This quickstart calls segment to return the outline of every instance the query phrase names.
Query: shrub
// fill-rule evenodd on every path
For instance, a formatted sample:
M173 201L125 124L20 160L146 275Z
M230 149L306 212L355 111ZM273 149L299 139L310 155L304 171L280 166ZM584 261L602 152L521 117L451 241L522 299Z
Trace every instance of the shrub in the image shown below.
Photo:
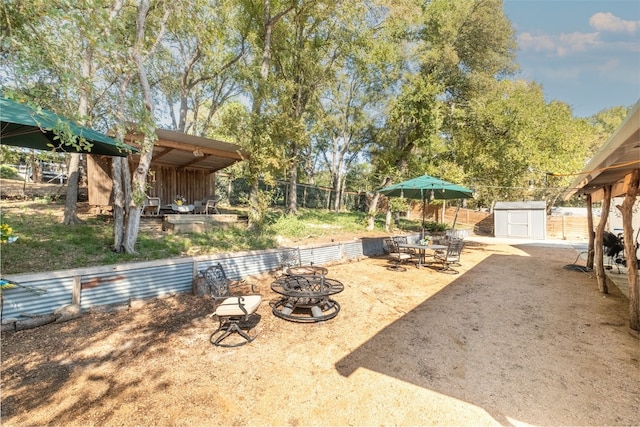
M0 178L7 179L19 179L18 171L14 167L6 165L0 165Z
M443 223L433 222L435 221L430 221L425 223L425 230L429 232L442 232L446 231L448 227L447 224Z

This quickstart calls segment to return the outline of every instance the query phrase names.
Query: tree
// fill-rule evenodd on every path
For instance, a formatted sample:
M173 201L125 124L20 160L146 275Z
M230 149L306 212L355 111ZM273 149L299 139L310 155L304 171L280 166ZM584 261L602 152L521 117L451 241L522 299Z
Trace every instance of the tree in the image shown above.
M3 32L3 39L8 41L5 45L5 54L9 60L5 75L11 85L19 85L18 91L30 98L36 100L38 104L85 125L93 125L95 117L92 80L93 82L95 44L90 43L99 39L101 28L98 24L102 18L101 14L87 13L86 8L102 11L105 7L102 1L97 0L79 5L74 2L59 2L53 3L44 1L22 2L14 2L4 5L3 9L6 25ZM71 154L68 170L67 194L63 222L68 225L80 222L76 207L78 191L80 154Z
M273 39L276 27L283 17L294 9L296 3L284 0L276 3L275 12L272 8L271 0L249 1L245 5L246 15L245 20L253 25L252 38L254 42L253 47L253 62L249 66L245 83L251 98L251 109L249 129L242 127L237 130L238 140L244 142L252 155L248 163L247 179L250 185L250 198L249 226L254 228L261 225L262 221L264 202L261 197L258 184L261 177L269 181L273 179L273 171L277 169L281 157L272 137L271 132L276 123L273 119L272 111L268 110L269 102L269 95L273 87L269 78L272 66L273 46Z
M579 169L589 148L585 142L591 139L590 128L583 119L574 119L568 105L557 101L547 104L540 86L522 81L503 80L496 83L491 90L474 99L458 112L454 113L450 128L451 161L459 165L478 191L478 203L491 206L495 200L540 199L547 200L550 207L563 191L570 178L565 175Z
M171 128L190 134L205 135L212 131L213 117L226 102L239 93L239 80L236 76L242 71L239 69L240 61L246 52L247 25L242 23L237 19L239 3L229 0L216 2L200 1L180 1L179 6L180 13L170 15L167 25L167 36L149 68L150 74L157 83L155 89L166 102L166 111L172 122ZM185 16L197 18L201 23L194 24L193 19L185 19ZM174 109L175 104L179 105L177 118Z

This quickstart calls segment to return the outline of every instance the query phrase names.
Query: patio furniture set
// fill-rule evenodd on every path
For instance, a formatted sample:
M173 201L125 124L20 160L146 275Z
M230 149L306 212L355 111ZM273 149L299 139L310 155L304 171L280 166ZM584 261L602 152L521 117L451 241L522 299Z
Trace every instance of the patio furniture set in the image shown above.
M321 322L334 318L340 312L340 305L332 296L343 291L345 287L340 281L326 277L328 272L326 267L301 264L299 248L283 248L278 252L282 275L271 284L271 289L281 296L271 304L272 312L275 316L292 322L307 323ZM257 325L261 317L256 313L262 301L262 296L257 293L254 285L249 285L243 281L232 281L228 279L220 263L201 272L214 303L215 309L211 316L216 316L220 324L210 337L210 342L214 345L222 347L236 347L244 345L254 340L256 336L252 336L247 332ZM232 289L243 286L251 286L251 294L233 294ZM232 335L240 338L226 341Z
M190 204L183 198L179 196L170 204L162 205L160 197L154 197L146 195L143 212L149 211L152 216L158 216L163 212L167 213L190 214L220 214L217 206L221 198L220 196L215 196L207 197L202 200L197 200Z
M462 250L464 246L464 240L457 238L450 238L443 242L434 243L429 239L416 243L408 243L406 235L384 238L385 250L392 264L387 268L394 271L406 271L404 264L408 262L415 261L416 269L425 266L439 265L438 271L453 274L458 274L458 271L451 267L459 264ZM433 258L433 262L426 262L428 256Z
M301 323L312 323L330 320L338 315L341 306L333 297L344 290L344 284L337 280L327 277L328 271L326 267L312 265L303 265L299 248L281 248L278 253L280 268L280 276L271 283L271 290L280 296L270 304L274 316L289 321ZM214 303L215 311L210 315L218 317L219 327L211 334L210 341L213 345L223 347L237 347L252 342L256 336L247 333L260 322L260 315L256 313L263 299L254 286L242 281L233 281L228 278L222 266L218 263L200 272L205 281L205 285ZM457 273L451 266L460 263L460 253L464 245L463 239L450 239L447 245L433 244L408 243L404 235L385 239L386 249L393 264L390 268L395 271L406 271L402 263L415 259L417 268L427 265L425 261L427 251L433 251L434 262L441 264L440 272ZM246 294L233 292L234 288L250 285L251 292Z

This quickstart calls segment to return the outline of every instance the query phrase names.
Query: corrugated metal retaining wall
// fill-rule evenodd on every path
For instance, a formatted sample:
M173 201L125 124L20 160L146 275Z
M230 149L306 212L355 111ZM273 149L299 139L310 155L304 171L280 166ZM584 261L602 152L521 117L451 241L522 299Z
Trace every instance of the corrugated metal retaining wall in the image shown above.
M199 272L214 264L221 263L228 277L233 280L277 270L280 266L277 249L253 251L186 258L177 258L144 262L39 273L4 276L6 279L36 290L46 290L46 293L38 293L19 287L3 291L3 304L2 319L17 319L25 315L50 314L59 307L77 302L84 311L98 306L126 304L131 300L152 298L167 294L191 292L193 279ZM375 256L383 254L383 238L365 238L351 242L334 243L326 245L300 248L302 265L307 265L311 263L318 265L356 259L366 256Z

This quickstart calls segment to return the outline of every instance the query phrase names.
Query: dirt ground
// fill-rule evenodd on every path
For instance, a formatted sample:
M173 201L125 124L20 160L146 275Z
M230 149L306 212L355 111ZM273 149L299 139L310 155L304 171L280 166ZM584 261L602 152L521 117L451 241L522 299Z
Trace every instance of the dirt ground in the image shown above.
M335 297L342 307L336 318L317 324L292 323L273 316L270 305L278 296L270 289L271 277L253 278L263 296L256 341L233 350L215 347L208 341L218 322L209 316L213 307L208 299L182 294L154 300L127 310L108 313L93 312L73 321L2 335L1 421L3 426L60 425L158 426L263 425L289 426L396 425L640 425L640 344L628 329L628 300L613 286L609 295L599 294L594 277L563 267L576 261L575 249L557 246L490 244L488 239L470 238L463 252L458 275L443 274L432 269L410 267L404 272L389 271L384 257L329 266L329 276L342 281L346 289Z

